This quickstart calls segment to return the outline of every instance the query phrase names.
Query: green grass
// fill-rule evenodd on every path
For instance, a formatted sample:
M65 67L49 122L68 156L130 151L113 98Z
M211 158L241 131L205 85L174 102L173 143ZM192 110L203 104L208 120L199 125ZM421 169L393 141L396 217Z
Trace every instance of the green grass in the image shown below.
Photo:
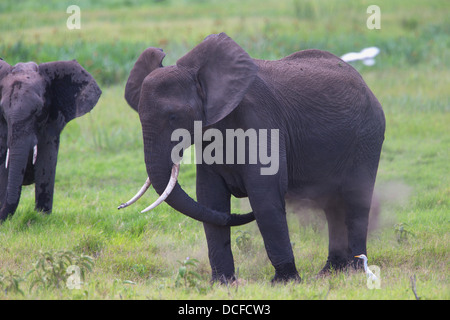
M34 212L34 187L24 187L18 210L13 217L0 226L0 299L414 299L409 277L416 275L417 294L423 299L449 299L449 149L449 71L450 25L446 14L448 6L446 1L360 1L351 5L335 1L226 1L147 1L72 1L81 7L81 30L67 30L66 25L67 15L63 1L47 1L44 6L33 1L3 1L0 5L0 56L10 63L32 60L38 63L61 59L77 59L100 83L104 95L91 113L68 124L62 135L58 162L53 214L47 216ZM327 258L327 229L321 213L288 212L289 227L298 269L303 280L302 284L270 285L274 270L267 258L259 231L254 223L232 230L232 245L239 276L247 282L237 287L209 285L210 272L202 224L185 217L164 204L148 214L138 213L157 196L151 191L133 207L117 211L116 206L132 197L146 179L139 118L123 99L124 84L134 61L145 48L150 46L163 47L167 55L164 65L172 64L209 34L225 31L255 58L277 59L300 49L315 48L327 50L339 55L374 45L382 49L373 67L354 64L384 106L387 128L376 188L381 204L379 227L369 235L368 247L369 263L381 267L381 290L368 290L363 273L343 273L324 278L315 278ZM93 271L87 274L81 290L62 288L29 290L31 280L25 276L43 252L65 250L94 257ZM199 260L192 270L202 277L194 286L177 285L180 263L188 257ZM187 192L195 198L195 166L182 165L180 182ZM381 30L368 30L366 9L372 3L381 7ZM249 206L244 201L233 199L233 212L246 212ZM22 292L4 288L15 279ZM403 226L408 237L399 241L398 227ZM243 233L246 243L242 245Z

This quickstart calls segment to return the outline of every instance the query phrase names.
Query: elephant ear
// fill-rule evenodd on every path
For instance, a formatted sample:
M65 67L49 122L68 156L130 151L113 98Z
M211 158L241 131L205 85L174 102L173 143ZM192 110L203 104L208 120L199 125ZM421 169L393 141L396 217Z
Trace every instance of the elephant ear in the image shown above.
M1 58L0 59L0 99L1 101L2 93L2 87L1 82L4 77L8 74L9 74L12 68L10 65Z
M4 163L6 158L7 142L7 131L6 122L4 122L1 109L0 110L0 164ZM2 59L0 57L0 100L1 102L2 94L2 87L1 82L4 77L11 71L12 67ZM1 178L2 173L0 168L0 183L2 183ZM1 196L0 198L0 202L2 200Z
M9 73L12 67L6 62L1 58L0 59L0 81ZM1 92L0 90L0 94L1 96Z
M46 102L50 108L49 120L56 120L58 128L62 130L66 123L77 117L81 116L92 110L96 104L102 92L95 80L75 59L71 61L58 61L39 64L39 72L47 82L46 95Z
M205 125L211 125L221 120L236 108L243 98L256 76L258 68L251 57L235 42L229 37L225 33L209 35L203 42L177 61L177 66L188 69L192 73L199 83L203 95L205 119Z
M136 111L138 111L138 108L142 84L146 76L150 74L154 70L158 68L163 67L162 62L165 56L165 54L162 49L152 47L148 48L140 55L132 69L128 78L125 89L125 98L129 105Z

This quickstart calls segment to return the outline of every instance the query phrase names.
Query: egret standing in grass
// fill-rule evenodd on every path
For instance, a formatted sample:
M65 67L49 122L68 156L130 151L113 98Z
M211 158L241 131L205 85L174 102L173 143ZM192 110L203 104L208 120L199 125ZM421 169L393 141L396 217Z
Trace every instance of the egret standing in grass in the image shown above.
M366 274L368 279L372 281L377 281L378 279L376 275L368 268L368 259L366 255L362 254L359 255L354 257L362 259L364 264L364 270Z

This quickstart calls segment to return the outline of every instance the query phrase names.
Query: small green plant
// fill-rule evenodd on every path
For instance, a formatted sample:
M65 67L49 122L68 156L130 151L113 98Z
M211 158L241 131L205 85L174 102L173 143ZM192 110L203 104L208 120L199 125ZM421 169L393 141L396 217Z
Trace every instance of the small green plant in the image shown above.
M408 240L408 237L413 236L414 238L415 234L406 228L410 226L409 225L405 223L400 223L395 225L395 232L397 239L398 243L402 243Z
M24 281L24 279L10 271L8 271L8 275L1 275L0 273L0 290L4 290L5 294L8 294L9 292L14 293L19 293L23 295L24 295L23 291L20 288L20 283Z
M86 273L92 270L94 262L92 257L84 255L78 255L70 251L54 251L40 252L40 255L33 268L26 275L31 277L30 292L35 287L44 289L55 288L60 288L66 284L75 269L73 266L76 266L76 276L78 276L84 281Z
M240 230L236 232L238 235L236 238L236 244L240 251L247 252L251 249L251 236L249 232Z
M200 274L190 269L197 266L199 262L197 259L187 257L184 261L176 260L180 265L177 276L175 285L178 287L182 285L186 288L191 287L198 287L198 282L201 278Z

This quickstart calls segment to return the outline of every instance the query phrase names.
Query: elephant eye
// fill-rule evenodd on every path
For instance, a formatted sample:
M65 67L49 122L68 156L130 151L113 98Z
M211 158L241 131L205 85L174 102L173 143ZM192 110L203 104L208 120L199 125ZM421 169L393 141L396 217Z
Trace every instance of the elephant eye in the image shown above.
M169 120L172 121L176 120L176 118L177 118L175 114L170 114L169 116Z

